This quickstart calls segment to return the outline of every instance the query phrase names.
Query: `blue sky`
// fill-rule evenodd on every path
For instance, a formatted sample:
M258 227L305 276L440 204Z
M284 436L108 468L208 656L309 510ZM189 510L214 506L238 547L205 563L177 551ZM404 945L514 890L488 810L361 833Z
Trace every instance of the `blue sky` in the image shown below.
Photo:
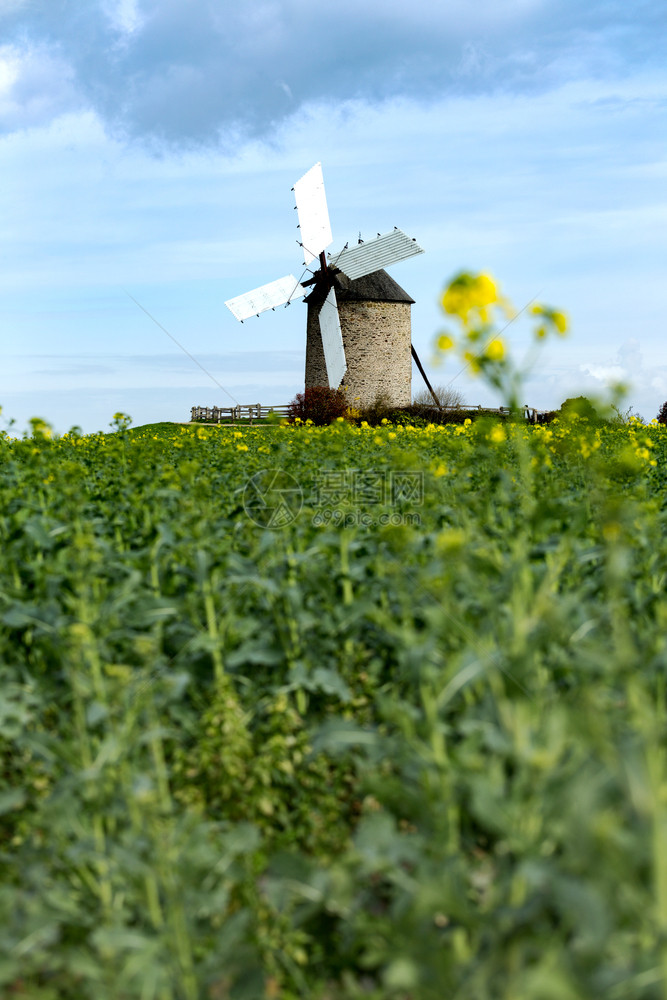
M303 386L305 307L300 303L239 325L225 307L224 300L300 268L292 185L316 160L323 164L335 250L360 233L368 239L397 225L421 242L427 253L394 266L392 276L413 296L413 341L437 384L447 384L460 369L451 358L434 368L432 343L444 322L437 301L446 280L462 268L491 271L518 308L535 296L570 313L572 335L546 348L525 384L525 402L542 409L559 405L568 395L602 393L610 380L631 383L626 403L650 420L667 397L667 339L664 335L664 294L667 254L667 71L664 58L667 17L660 3L536 0L433 3L396 0L320 4L298 0L248 0L238 8L204 0L0 0L0 161L3 173L0 242L1 405L19 432L35 414L58 428L106 429L115 411L129 412L135 423L187 419L191 405L226 405L226 395L128 298L128 291L240 402L285 403ZM491 403L491 391L462 375L453 382L469 403ZM519 321L506 332L519 358L527 344L528 328Z

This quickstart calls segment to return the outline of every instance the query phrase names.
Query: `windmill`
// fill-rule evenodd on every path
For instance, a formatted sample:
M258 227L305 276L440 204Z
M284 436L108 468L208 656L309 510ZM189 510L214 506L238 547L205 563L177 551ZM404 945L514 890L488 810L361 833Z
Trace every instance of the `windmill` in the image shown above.
M422 375L427 379L411 342L410 307L413 301L383 269L425 251L398 227L373 240L346 246L327 260L326 248L333 243L321 166L318 162L293 186L305 267L310 269L313 262L319 261L319 268L303 283L291 274L225 302L236 318L241 321L305 296L309 287L306 355L306 387L326 384L333 389L343 386L352 404L370 405L381 391L395 406L410 402L411 356L415 358Z

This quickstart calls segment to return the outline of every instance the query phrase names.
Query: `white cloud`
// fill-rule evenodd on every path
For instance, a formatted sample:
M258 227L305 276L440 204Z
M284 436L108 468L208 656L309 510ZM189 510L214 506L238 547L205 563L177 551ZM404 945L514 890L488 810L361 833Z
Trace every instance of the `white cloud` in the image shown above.
M20 69L20 60L17 49L13 46L2 46L0 49L0 100L6 99L10 92L19 75Z
M446 93L541 93L581 75L617 76L629 68L662 66L658 5L611 5L604 0L515 0L511 3L483 0L473 5L466 0L434 5L431 0L365 0L343 0L334 6L305 0L247 0L235 6L171 0L62 0L57 4L13 4L0 10L5 37L20 48L24 58L37 49L61 67L60 79L51 72L45 74L40 101L55 114L63 107L62 80L76 86L77 100L95 110L108 127L126 135L178 145L216 143L231 131L267 136L293 113L295 103L386 100L401 95L432 99ZM20 127L17 114L6 119L5 128Z
M580 370L585 374L589 375L594 379L608 387L623 381L628 377L626 370L619 365L598 365L592 364L580 366Z
M0 18L15 13L23 8L26 8L33 0L0 0Z
M112 27L126 35L133 35L145 22L140 10L139 0L106 0L104 6L106 14Z
M49 123L66 111L81 105L73 83L73 73L69 65L45 45L23 46L8 44L0 46L0 132L10 132Z
M620 344L614 355L605 362L590 362L579 365L579 369L583 377L580 384L585 389L595 392L612 389L616 385L622 384L627 387L630 399L645 412L643 414L646 419L651 419L663 401L667 386L667 363L654 363L655 353L651 349L651 364L646 360L640 341L633 338ZM652 345L648 342L649 350Z
M429 368L433 334L444 324L436 299L443 282L460 267L491 270L519 307L536 294L571 313L573 336L550 347L526 387L525 402L542 409L560 404L565 397L600 387L602 370L621 367L638 386L629 400L648 417L657 412L667 367L667 342L663 336L662 265L667 247L664 184L664 73L648 71L611 81L577 79L547 92L440 95L437 100L402 97L377 103L359 99L336 104L312 100L274 129L272 141L237 142L231 156L209 146L154 154L142 146L111 138L101 115L72 113L0 138L0 153L8 186L3 222L0 321L11 350L18 353L115 354L127 360L107 374L102 392L125 394L108 412L122 409L135 415L146 405L143 385L164 386L159 365L136 369L135 352L160 354L170 345L166 337L125 295L126 288L197 357L240 347L257 355L278 349L304 352L305 309L298 304L239 327L225 309L223 300L298 268L297 229L290 186L315 160L323 161L335 245L399 225L421 242L428 253L398 266L393 276L414 297L413 336L420 355ZM59 426L82 422L84 382L59 395L56 376L38 389L34 367L25 369L24 396L18 403L12 380L0 379L0 401L14 415L64 413ZM240 401L285 402L302 386L299 364L278 386L249 369L238 390ZM161 414L178 395L177 415L199 374L173 369ZM482 385L461 378L468 402L492 403L495 398ZM640 342L643 360L616 351L633 338ZM516 327L507 332L521 354L527 334ZM457 373L447 361L434 378L445 383Z

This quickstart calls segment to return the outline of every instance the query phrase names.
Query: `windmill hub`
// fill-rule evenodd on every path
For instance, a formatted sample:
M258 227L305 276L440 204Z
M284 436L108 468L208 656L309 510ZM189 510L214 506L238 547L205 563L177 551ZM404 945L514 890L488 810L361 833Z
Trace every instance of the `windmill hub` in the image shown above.
M396 406L410 403L412 369L410 308L414 301L386 272L383 268L425 251L398 227L374 240L346 246L327 262L325 252L332 240L321 167L318 163L294 184L294 189L305 268L319 258L320 267L304 285L291 274L225 303L239 321L305 295L307 286L312 288L305 300L308 306L305 380L306 388L323 385L345 389L351 406L370 406L380 393Z

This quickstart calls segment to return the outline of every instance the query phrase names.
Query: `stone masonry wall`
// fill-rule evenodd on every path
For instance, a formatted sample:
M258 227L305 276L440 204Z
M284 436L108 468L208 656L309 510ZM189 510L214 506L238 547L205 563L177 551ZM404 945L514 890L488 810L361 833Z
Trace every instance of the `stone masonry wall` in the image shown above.
M341 301L339 305L341 328L348 369L341 385L353 407L371 406L380 392L387 395L391 404L398 406L407 405L411 402L411 377L412 373L410 304L401 302ZM328 385L318 318L317 309L308 305L305 388L320 385Z

